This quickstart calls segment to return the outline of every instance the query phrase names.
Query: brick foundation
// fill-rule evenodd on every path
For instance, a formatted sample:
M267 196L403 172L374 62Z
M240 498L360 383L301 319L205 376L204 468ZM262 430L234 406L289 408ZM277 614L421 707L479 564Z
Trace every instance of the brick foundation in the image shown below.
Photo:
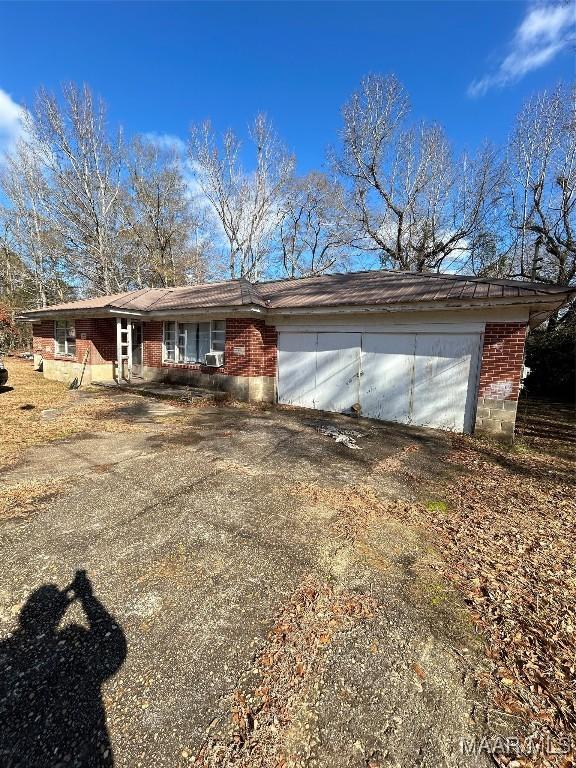
M485 328L478 394L478 401L475 428L475 434L485 434L507 441L513 440L518 398L520 389L526 333L526 325L522 323L488 323Z

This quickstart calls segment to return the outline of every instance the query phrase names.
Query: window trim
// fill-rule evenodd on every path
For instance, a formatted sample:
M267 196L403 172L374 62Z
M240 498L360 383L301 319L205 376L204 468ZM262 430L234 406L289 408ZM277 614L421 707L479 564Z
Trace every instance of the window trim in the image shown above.
M213 344L215 331L213 326L217 322L227 323L225 319L212 319L208 320L187 321L165 320L162 327L162 364L177 365L205 365L205 360L188 361L180 360L179 343L180 330L178 326L192 324L198 325L201 323L209 323L209 353L214 353ZM174 360L167 359L167 354L165 341L166 337L166 327L167 323L174 323ZM226 340L226 328L224 324L224 345ZM217 350L221 352L225 350Z
M56 318L54 321L53 333L54 331L54 353L55 357L76 358L76 333L75 320L68 318ZM64 323L65 328L64 341L64 352L59 351L58 346L57 329L58 323ZM68 327L72 327L74 330L74 352L69 352L68 341L69 334L68 332Z

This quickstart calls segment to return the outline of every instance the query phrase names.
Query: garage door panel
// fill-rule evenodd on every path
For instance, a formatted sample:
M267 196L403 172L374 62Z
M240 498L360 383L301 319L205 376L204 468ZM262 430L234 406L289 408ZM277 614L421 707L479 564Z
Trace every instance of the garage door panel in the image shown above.
M316 355L317 333L287 333L283 332L279 334L278 355L279 376L278 381L278 398L281 403L296 405L303 407L314 408L314 399L316 384Z
M364 333L362 347L361 399L362 414L371 418L406 423L410 422L410 392L415 342L415 334L402 334Z
M471 374L479 342L479 336L471 334L417 334L413 394L413 422L421 425L453 430L461 432L470 427L471 401L475 379Z
M349 411L353 405L359 401L359 369L361 333L318 333L316 364L316 384L315 407L322 410L341 412Z

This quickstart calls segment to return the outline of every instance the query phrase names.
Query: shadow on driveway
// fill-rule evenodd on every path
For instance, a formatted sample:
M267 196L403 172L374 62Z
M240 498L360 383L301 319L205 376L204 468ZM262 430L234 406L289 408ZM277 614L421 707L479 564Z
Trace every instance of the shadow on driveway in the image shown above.
M74 581L62 591L55 584L45 584L31 594L20 612L18 629L0 647L0 765L4 768L31 766L35 768L80 767L108 768L114 764L101 693L101 686L105 680L115 674L124 662L127 650L124 632L93 593L91 583L84 571L77 571ZM74 601L78 601L84 612L89 629L74 623L58 629L69 607Z

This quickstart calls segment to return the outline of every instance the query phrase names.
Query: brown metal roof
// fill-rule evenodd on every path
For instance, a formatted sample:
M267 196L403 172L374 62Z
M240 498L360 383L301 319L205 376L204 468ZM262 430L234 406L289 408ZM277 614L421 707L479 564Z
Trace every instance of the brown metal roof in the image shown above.
M60 312L81 311L83 314L90 310L115 309L126 311L143 312L216 307L227 307L247 305L264 305L264 301L258 296L253 285L243 278L226 282L202 284L172 288L150 288L53 305L42 309L26 311L23 315L31 315L49 312Z
M562 286L507 280L486 279L466 276L400 272L378 270L252 283L244 278L224 282L203 284L176 288L151 288L65 303L23 313L27 316L77 312L85 314L92 310L148 312L226 307L258 306L271 310L322 307L355 306L372 306L429 302L456 302L463 301L481 304L488 299L531 299L537 297L559 298L576 290Z
M303 307L355 305L379 305L470 300L479 301L494 298L531 298L537 296L567 293L567 287L508 280L491 280L466 276L399 272L379 270L353 273L347 273L269 282L257 284L260 295L268 301L268 306L275 309Z

